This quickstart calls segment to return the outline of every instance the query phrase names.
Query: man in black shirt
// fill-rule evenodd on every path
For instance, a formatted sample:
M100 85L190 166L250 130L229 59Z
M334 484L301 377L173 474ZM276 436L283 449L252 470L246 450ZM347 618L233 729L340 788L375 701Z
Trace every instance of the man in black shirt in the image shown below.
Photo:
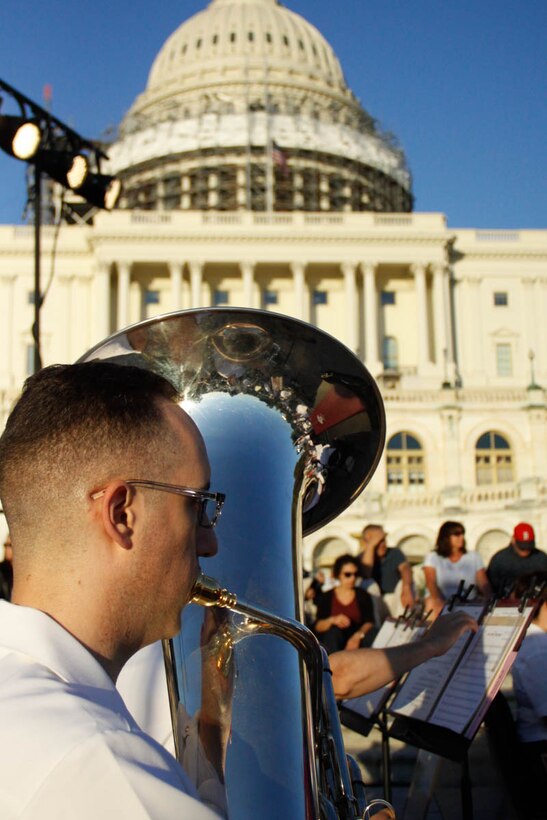
M532 574L538 572L547 571L547 554L535 547L535 535L533 527L527 523L521 522L514 528L512 540L508 546L494 554L490 561L487 572L490 583L494 591L498 595L505 594L518 578L525 574Z

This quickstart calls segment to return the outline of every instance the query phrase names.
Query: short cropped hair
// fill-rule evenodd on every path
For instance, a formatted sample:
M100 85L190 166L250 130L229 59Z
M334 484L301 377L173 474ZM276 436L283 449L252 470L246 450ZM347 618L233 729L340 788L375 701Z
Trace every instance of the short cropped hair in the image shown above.
M5 429L0 439L0 496L10 525L17 525L21 516L29 525L31 504L40 508L49 499L53 504L58 500L62 481L76 481L91 470L104 469L105 475L95 476L99 482L125 455L130 466L135 453L144 453L161 430L166 428L158 400L162 398L176 402L178 392L167 380L149 370L101 361L67 365L54 365L43 369L27 379L20 397L8 418Z
M436 544L436 552L443 557L447 557L451 554L450 535L451 535L462 530L465 534L465 528L461 523L453 521L446 521L441 526L438 533ZM467 551L464 541L463 550L464 554Z
M337 557L333 565L332 572L332 576L335 578L339 578L343 566L350 563L354 565L358 573L360 570L358 561L356 557L350 554L344 554L338 557Z

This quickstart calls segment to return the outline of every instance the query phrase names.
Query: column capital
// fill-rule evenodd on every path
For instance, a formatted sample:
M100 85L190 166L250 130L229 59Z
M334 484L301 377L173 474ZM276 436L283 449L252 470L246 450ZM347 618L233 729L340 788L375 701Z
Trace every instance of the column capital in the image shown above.
M446 262L435 262L431 263L429 267L434 275L446 275L448 272L448 266Z
M304 273L308 263L300 261L294 261L289 263L290 268L294 276L296 273L302 274Z
M414 276L425 274L427 267L427 263L418 262L414 262L409 265L410 270Z
M373 275L380 264L376 261L367 260L365 261L361 261L361 268L363 273L373 273Z
M344 261L340 263L340 268L344 276L351 275L355 273L359 263L354 261Z

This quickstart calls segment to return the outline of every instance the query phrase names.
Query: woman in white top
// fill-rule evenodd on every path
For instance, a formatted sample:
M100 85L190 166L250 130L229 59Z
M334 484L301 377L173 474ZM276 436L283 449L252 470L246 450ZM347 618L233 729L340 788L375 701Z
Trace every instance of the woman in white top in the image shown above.
M435 551L426 556L423 567L428 595L425 601L426 609L433 609L433 617L437 616L448 599L457 592L463 579L466 588L473 584L474 588L469 598L479 596L488 597L492 592L481 557L477 552L467 553L465 542L465 530L461 522L447 521L441 525L437 538Z

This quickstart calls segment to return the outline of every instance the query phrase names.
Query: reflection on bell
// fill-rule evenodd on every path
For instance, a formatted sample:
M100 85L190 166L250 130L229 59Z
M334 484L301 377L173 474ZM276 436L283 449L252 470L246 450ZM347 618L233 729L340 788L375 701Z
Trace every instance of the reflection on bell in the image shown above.
M244 323L228 324L215 334L212 340L216 350L227 359L234 362L245 362L257 357L263 353L271 343L271 337L265 329L256 325Z

